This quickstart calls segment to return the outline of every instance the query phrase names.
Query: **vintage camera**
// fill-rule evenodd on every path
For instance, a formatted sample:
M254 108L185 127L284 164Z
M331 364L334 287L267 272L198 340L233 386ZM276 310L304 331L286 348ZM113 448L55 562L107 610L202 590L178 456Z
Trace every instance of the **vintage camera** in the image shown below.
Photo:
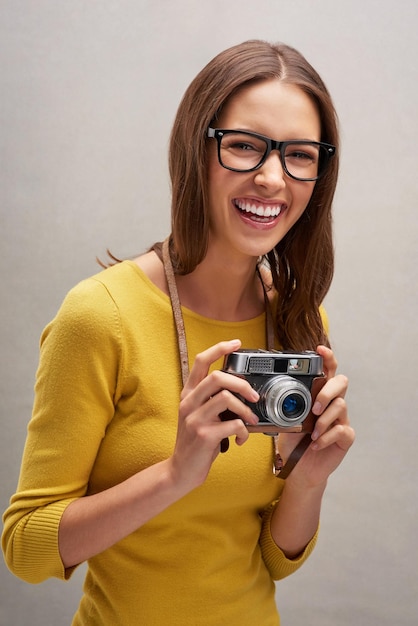
M298 352L289 352L241 349L226 356L224 362L223 371L246 379L258 393L260 397L256 403L251 403L241 398L246 405L250 406L253 412L258 416L260 421L257 425L246 425L249 431L273 435L283 432L312 432L317 417L311 413L311 408L317 394L326 381L323 371L323 361L320 355L312 351ZM230 419L238 417L230 411L226 411L221 415L221 419Z

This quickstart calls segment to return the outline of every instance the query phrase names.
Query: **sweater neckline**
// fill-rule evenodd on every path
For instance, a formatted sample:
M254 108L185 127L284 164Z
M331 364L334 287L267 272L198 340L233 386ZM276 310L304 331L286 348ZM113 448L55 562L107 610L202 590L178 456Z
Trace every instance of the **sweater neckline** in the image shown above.
M257 324L264 323L266 315L265 311L253 318L239 321L228 321L215 319L206 317L182 305L180 306L184 315L189 318L193 318L204 323L210 323L219 326L232 327L245 326L251 324ZM136 274L152 291L165 305L171 311L171 304L170 297L157 286L133 260L123 260L121 264L125 264L133 269Z

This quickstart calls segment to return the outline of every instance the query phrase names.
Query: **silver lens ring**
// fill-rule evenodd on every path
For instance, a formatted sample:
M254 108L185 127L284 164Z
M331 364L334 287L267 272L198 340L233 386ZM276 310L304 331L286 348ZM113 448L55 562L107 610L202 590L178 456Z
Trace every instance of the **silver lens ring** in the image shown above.
M287 427L301 425L308 415L312 405L310 390L301 382L292 377L284 375L272 379L261 389L259 404L263 404L263 411L267 419L278 426Z

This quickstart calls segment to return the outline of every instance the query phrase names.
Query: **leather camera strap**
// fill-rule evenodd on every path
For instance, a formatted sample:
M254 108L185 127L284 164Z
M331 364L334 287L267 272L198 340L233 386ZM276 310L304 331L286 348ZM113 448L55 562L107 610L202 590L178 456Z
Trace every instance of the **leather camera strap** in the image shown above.
M162 260L166 277L176 329L183 387L185 384L189 375L188 352L184 321L181 308L170 251L170 237L167 237L162 244ZM292 452L287 460L286 464L283 464L278 445L279 439L278 435L273 436L273 447L274 465L273 470L275 475L283 479L287 478L311 442L311 438L310 434L306 434ZM257 271L263 288L265 305L266 321L266 344L268 350L274 350L274 331L273 318L269 301L264 282L258 269ZM221 441L220 447L222 452L226 452L229 446L228 439ZM155 248L157 255L160 251Z

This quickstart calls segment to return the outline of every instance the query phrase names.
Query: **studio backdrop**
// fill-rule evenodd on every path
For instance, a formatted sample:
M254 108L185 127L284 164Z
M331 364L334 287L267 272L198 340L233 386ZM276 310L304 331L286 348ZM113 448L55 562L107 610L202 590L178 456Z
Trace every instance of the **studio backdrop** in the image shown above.
M330 319L332 342L342 371L350 377L348 404L358 440L337 473L331 479L324 503L319 544L307 564L293 576L277 584L277 600L284 626L411 626L417 623L418 607L417 473L418 407L417 379L418 185L418 3L414 0L307 0L242 2L238 0L0 0L0 233L1 243L0 508L4 511L15 488L31 408L40 333L55 314L66 292L78 281L98 271L95 256L104 258L107 247L120 258L138 254L170 231L170 192L167 163L168 136L177 107L187 85L206 62L226 47L253 38L287 42L300 50L320 72L335 100L342 132L341 172L335 203L336 273L326 305ZM83 565L68 583L52 580L34 587L18 580L0 563L0 625L5 626L68 626L81 594Z

